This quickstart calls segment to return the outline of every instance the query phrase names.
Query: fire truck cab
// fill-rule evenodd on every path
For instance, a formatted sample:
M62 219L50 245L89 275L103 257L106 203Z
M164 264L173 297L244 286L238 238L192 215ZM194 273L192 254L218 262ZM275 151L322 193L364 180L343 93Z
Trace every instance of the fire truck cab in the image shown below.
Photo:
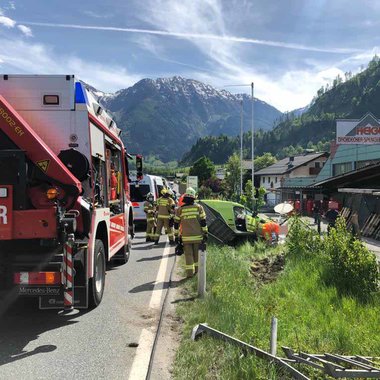
M120 132L111 116L102 106L88 87L72 75L2 75L0 79L0 299L3 305L10 304L17 296L35 296L39 298L40 308L84 308L98 306L102 299L105 285L106 263L114 259L126 264L129 258L131 241L133 235L133 215L129 192L128 155L120 138Z

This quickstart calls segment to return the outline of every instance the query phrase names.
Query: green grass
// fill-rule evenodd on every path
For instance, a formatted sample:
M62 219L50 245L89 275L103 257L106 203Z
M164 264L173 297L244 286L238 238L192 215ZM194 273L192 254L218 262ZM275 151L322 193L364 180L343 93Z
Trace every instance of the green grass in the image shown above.
M209 337L203 337L194 343L190 338L192 328L199 323L207 322L210 326L258 347L267 350L269 346L270 322L272 316L278 317L278 353L282 354L280 347L283 345L307 352L319 353L330 352L342 354L356 354L372 356L380 356L380 332L378 328L380 315L380 299L378 294L365 303L357 299L340 295L334 287L325 285L322 279L325 263L321 257L313 256L306 258L287 258L285 268L276 281L266 285L260 285L254 280L249 271L251 259L276 253L285 247L278 247L273 251L261 244L254 248L247 244L237 249L211 246L208 250L207 263L208 296L204 299L179 304L177 311L184 321L184 328L182 342L176 357L173 378L178 379L278 379L283 378L277 369L262 360L249 355L243 356L239 349ZM194 279L185 286L190 296L196 294L196 284ZM317 378L318 372L313 372L312 378Z

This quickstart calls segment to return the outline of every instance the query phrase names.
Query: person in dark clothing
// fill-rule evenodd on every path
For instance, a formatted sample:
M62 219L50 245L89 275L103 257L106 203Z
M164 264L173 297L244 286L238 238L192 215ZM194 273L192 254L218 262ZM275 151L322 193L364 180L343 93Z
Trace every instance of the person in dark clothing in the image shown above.
M338 210L335 208L331 208L326 212L325 216L328 222L328 233L330 232L331 228L335 228L337 217L338 219L339 214Z
M318 220L320 220L320 214L321 210L320 201L315 201L313 207L312 212L313 210L314 224L318 224Z

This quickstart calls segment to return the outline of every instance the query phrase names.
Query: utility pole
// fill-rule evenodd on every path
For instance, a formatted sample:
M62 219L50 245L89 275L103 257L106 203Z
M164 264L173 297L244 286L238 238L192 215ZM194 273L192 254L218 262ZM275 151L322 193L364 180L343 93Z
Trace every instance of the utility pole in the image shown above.
M240 125L240 195L244 194L243 193L243 99L241 100Z
M252 164L251 162L252 178L251 176L252 184L252 209L254 212L254 198L255 194L254 175L254 82L252 82L251 85L251 98L252 102L251 117L251 158Z
M245 84L227 85L223 87L237 87L250 86L251 88L251 98L252 102L251 119L251 145L252 145L251 149L252 153L251 156L252 164L251 162L252 178L251 176L252 184L252 211L254 208L254 197L255 193L254 180L254 82L251 82L251 84ZM242 181L242 152L243 138L242 134L243 114L243 107L241 102L241 153L240 157L241 167L241 176L240 191L242 195L242 186L243 188Z

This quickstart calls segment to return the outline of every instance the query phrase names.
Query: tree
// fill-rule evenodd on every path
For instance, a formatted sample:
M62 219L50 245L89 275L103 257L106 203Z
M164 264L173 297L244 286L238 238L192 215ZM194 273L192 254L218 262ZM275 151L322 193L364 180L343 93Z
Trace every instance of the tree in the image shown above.
M240 170L241 166L240 161L240 157L235 153L229 157L226 167L227 174L225 179L226 185L227 194L231 199L236 200L238 199L238 194L240 190Z
M270 153L267 152L260 156L257 156L254 161L255 171L257 171L272 165L277 161L275 157Z
M190 169L189 174L189 175L194 176L198 176L198 180L201 185L205 180L206 180L215 176L215 167L213 163L210 159L205 156L202 156L202 157L198 159Z
M248 180L246 184L244 189L244 193L240 198L240 203L244 205L248 208L256 212L257 212L259 208L263 206L265 204L264 197L264 196L266 192L265 188L261 187L255 189L255 197L256 198L252 199L252 181Z
M212 192L211 188L210 188L206 186L202 186L199 188L198 195L199 199L209 199L211 196Z
M213 193L221 193L224 191L223 186L222 180L219 179L215 177L211 178L207 179L209 180L204 181L203 186L210 188Z

